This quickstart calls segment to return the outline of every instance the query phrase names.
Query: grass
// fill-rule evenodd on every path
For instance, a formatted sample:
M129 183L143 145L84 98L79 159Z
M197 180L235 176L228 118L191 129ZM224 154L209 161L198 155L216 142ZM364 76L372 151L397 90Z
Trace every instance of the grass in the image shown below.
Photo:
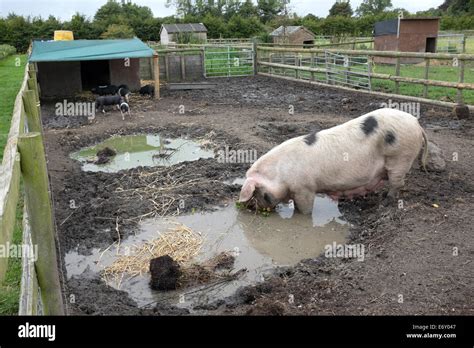
M205 62L206 76L211 77L215 77L247 75L253 74L253 65L252 50L248 48L248 50L237 48L206 47L205 52Z
M448 82L458 82L459 76L459 67L454 67L451 65L446 65L447 61L433 61L430 66L429 75L429 79ZM428 98L438 100L450 102L455 102L457 97L457 91L455 88L439 87L430 87L428 89ZM425 69L424 63L415 65L402 64L400 71L400 75L404 77L408 77L424 79ZM423 97L424 86L417 84L400 83L399 90L400 95ZM372 78L372 90L387 93L395 93L396 87L395 82L391 81ZM373 66L373 71L377 73L395 75L395 65L377 64ZM464 82L474 84L474 62L467 62L465 68ZM474 90L463 90L463 97L466 104L474 105ZM276 74L295 77L295 71L291 69L285 69L276 68L272 69ZM316 81L326 83L326 77L324 73L315 73L314 76ZM298 76L303 79L310 79L312 73L300 71ZM302 57L303 66L309 67L310 61L310 55ZM285 61L285 64L294 64L294 61ZM282 63L281 58L279 62L275 57L273 62ZM324 68L324 64L320 63L317 67ZM263 71L268 71L268 68L263 68ZM342 67L342 65L337 65L337 67ZM267 56L266 60L270 59Z
M459 68L445 65L439 66L430 66L429 75L429 79L450 82L457 82L459 77ZM453 88L437 87L428 87L428 98L433 99L447 101L456 101L457 90ZM424 66L414 65L402 65L400 71L400 75L405 77L424 78ZM423 85L405 84L400 82L400 94L423 97ZM386 92L390 93L395 91L395 83L391 81L373 79L372 86L374 90ZM395 67L391 65L375 65L374 73L395 74ZM465 66L465 82L474 83L474 66ZM474 106L474 91L469 90L465 90L463 94L465 102Z
M468 36L466 40L466 53L469 54L474 54L474 36Z
M21 258L10 258L9 261L5 279L0 285L0 315L18 315L22 267L22 263ZM22 230L23 208L23 201L21 197L17 209L16 223L11 244L17 245L22 244Z
M21 85L23 79L26 60L26 55L15 55L0 60L0 162L3 158L3 152L6 142L9 130L15 99ZM20 58L20 66L16 66L17 58Z
M9 129L15 99L23 80L24 68L26 61L26 56L21 55L19 56L10 56L4 59L0 60L0 159L3 159L3 152ZM21 258L10 258L5 279L0 284L0 315L16 315L18 311L21 277ZM21 200L18 205L17 210L16 222L12 240L13 244L22 244L22 227L23 201ZM16 67L17 58L20 58L21 65Z

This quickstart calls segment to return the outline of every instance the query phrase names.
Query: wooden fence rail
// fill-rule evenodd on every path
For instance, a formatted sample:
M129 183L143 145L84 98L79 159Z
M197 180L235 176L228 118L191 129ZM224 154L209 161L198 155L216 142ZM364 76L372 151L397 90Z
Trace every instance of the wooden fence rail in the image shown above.
M470 54L432 53L406 52L361 50L324 49L316 48L311 49L284 47L264 47L259 45L257 48L257 66L261 69L257 70L259 74L282 78L281 74L275 73L276 69L287 71L294 71L294 78L285 75L285 79L291 79L324 85L324 82L314 80L314 73L327 74L332 73L325 67L314 67L315 56L329 52L340 55L360 57L366 57L368 62L372 62L375 57L391 58L395 60L395 74L376 73L372 71L372 65L369 63L369 70L366 74L369 79L377 79L391 81L395 83L395 96L400 94L400 83L419 85L423 86L422 97L409 96L411 100L445 106L454 106L456 103L446 102L432 99L428 99L428 87L438 87L451 88L457 90L457 96L456 100L457 104L464 104L463 90L474 90L474 84L465 82L465 63L474 61L474 55ZM430 62L434 60L448 60L453 62L453 65L458 67L458 82L452 82L429 79ZM424 78L419 78L400 76L401 59L405 58L419 59L425 61ZM277 55L291 54L299 57L295 60L295 64L278 63L272 61L272 55ZM302 66L300 62L305 61L304 57L310 62L310 66ZM348 70L347 73L353 76L364 74ZM303 80L301 72L311 73L305 75L309 78ZM371 92L387 96L390 94L378 92ZM400 95L402 97L409 97L404 95ZM262 67L268 70L261 70Z
M35 251L34 255L24 254L21 284L20 307L19 314L26 315L42 314L51 315L64 315L64 309L63 298L60 283L56 251L56 235L53 223L52 208L44 149L43 145L39 94L35 68L27 65L22 85L16 98L8 138L0 171L0 245L8 246L11 241L17 213L19 197L24 194L23 244L20 246L25 250ZM8 258L0 258L0 281L3 281L8 265ZM20 192L20 181L23 177L24 192Z

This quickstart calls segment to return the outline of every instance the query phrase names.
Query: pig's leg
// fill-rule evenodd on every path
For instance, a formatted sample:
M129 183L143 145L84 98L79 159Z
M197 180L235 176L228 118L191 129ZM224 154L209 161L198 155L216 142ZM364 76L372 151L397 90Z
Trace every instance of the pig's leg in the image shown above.
M311 214L313 210L313 206L315 197L315 193L308 191L304 190L306 191L300 191L295 193L294 197L294 201L297 208L302 214Z
M386 167L388 177L389 189L387 197L392 200L396 200L398 197L399 190L404 186L405 182L405 177L411 167L413 160L412 158L403 157L399 158L395 157L396 158L390 158L386 160Z

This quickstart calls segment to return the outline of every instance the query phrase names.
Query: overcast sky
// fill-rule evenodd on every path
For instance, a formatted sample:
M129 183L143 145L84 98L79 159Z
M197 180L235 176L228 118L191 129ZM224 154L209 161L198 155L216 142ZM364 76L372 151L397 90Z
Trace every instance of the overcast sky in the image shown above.
M51 14L64 20L69 20L76 11L91 17L95 14L96 10L106 2L106 0L4 0L0 0L0 16L5 16L12 12L21 15L39 16L46 17ZM292 11L297 13L303 16L309 13L315 14L316 16L325 17L335 0L291 0ZM427 9L439 6L444 0L392 0L394 7L401 7L413 12ZM162 17L174 14L174 8L166 8L165 4L167 0L133 0L134 3L150 7L156 17ZM363 0L351 0L354 11Z

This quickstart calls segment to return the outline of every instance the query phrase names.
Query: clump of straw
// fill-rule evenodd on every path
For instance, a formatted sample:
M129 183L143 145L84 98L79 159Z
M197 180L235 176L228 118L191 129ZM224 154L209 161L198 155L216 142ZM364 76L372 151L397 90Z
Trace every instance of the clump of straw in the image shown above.
M203 240L201 234L195 232L188 227L182 224L177 224L177 226L169 229L167 232L161 233L159 238L151 240L139 246L134 246L134 250L128 253L120 253L120 245L118 248L118 258L109 266L104 268L102 275L106 282L110 277L120 283L122 279L126 276L130 278L149 272L149 268L150 260L161 256L168 255L182 266L190 262L199 252L202 246Z

